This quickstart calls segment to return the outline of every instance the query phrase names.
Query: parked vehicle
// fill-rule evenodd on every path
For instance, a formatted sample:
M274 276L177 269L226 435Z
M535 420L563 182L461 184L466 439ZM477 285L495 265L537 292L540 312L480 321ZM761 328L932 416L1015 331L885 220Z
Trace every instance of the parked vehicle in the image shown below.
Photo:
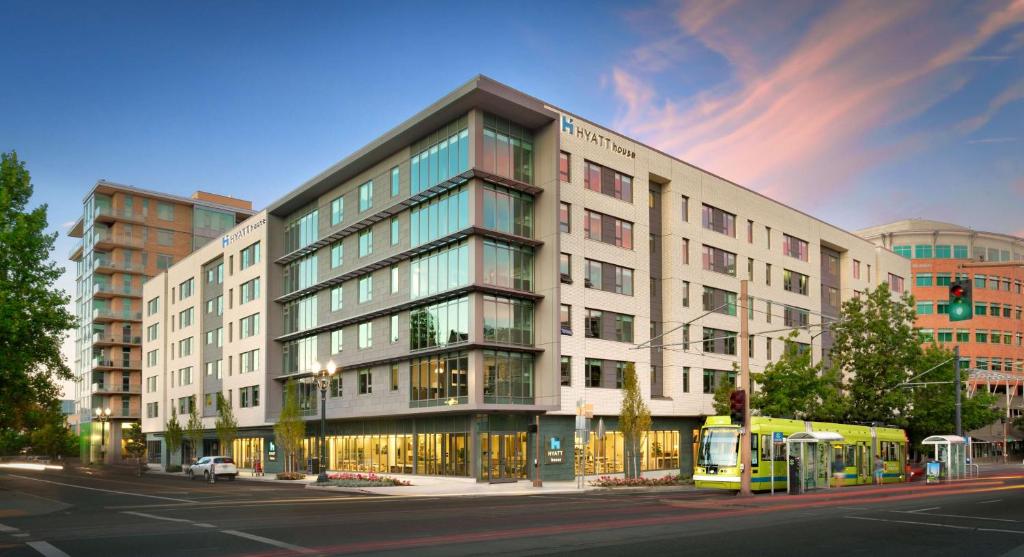
M190 480L197 476L201 476L204 480L209 481L212 474L217 478L221 478L225 477L233 481L239 473L236 465L231 457L221 456L206 456L192 463L187 469L186 474Z

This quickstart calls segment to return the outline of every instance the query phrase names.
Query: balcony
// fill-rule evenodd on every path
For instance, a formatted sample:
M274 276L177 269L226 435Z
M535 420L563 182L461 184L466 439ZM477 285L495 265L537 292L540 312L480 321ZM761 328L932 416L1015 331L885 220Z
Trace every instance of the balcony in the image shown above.
M95 209L95 220L101 222L113 222L123 220L138 222L146 222L147 215L122 208L118 208L97 206Z
M94 246L99 249L106 250L118 247L141 248L144 244L143 239L125 234L116 234L106 230L97 230L95 236L95 241Z
M125 388L123 384L99 383L92 383L92 394L141 394L141 384L134 384Z
M145 271L143 265L115 261L108 257L96 257L94 260L94 271L103 274L108 274L118 272L143 274Z
M117 287L112 284L98 283L94 283L93 296L97 298L127 297L136 298L141 298L141 288L125 286Z
M80 240L74 243L76 244L69 250L68 257L69 260L77 261L81 258L83 250L83 242L84 241Z
M117 345L141 345L141 336L137 336L118 334L113 333L109 331L100 331L92 333L92 345L104 345L108 346Z
M130 311L116 311L106 308L94 308L92 317L94 322L103 322L123 321L131 322L133 321L142 322L142 315L141 311L136 312Z
M91 362L93 370L141 370L141 360L128 360L120 359L114 360L103 357L94 357Z

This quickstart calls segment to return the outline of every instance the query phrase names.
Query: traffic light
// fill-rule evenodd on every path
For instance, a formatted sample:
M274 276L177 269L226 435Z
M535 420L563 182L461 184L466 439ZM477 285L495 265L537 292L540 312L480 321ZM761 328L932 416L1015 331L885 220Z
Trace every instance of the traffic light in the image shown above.
M733 390L730 395L730 417L732 422L742 425L744 422L744 418L746 398L746 394L744 390Z
M967 320L971 319L973 314L972 286L969 280L958 280L951 283L949 288L948 307L948 314L951 322Z

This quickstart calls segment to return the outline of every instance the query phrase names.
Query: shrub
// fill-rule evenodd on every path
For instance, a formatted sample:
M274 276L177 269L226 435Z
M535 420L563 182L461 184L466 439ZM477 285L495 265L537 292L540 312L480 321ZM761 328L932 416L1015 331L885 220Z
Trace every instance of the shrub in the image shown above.
M305 474L300 472L282 472L276 474L276 479L281 480L301 480L305 478Z
M328 475L329 483L334 486L343 487L377 487L408 486L412 484L409 482L385 476L379 476L374 473L365 474L357 473L333 473Z
M684 485L690 483L690 480L684 478L680 475L667 475L660 478L623 478L607 476L601 476L596 479L589 482L591 486L602 487L644 487L665 486Z
M165 471L169 473L174 473L181 472L182 470L182 466L180 465L174 464L170 464L166 467Z

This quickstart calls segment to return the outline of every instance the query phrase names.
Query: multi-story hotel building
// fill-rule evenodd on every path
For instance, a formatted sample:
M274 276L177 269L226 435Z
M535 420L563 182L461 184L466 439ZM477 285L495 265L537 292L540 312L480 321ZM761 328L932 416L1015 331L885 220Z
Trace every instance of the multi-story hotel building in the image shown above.
M79 323L75 336L75 414L82 441L82 457L85 462L98 460L117 461L122 457L121 429L140 420L142 320L142 282L181 260L199 246L205 244L253 213L250 202L198 191L189 199L100 180L84 198L82 215L70 231L70 236L83 239L72 248L69 258L77 264L75 306ZM111 415L102 423L96 422L95 409L109 409Z
M465 476L488 482L529 476L536 442L529 428L539 417L542 478L572 479L577 405L592 408L591 433L579 439L587 473L611 473L623 470L623 439L617 428L625 366L634 363L654 419L640 456L642 469L692 472L693 431L712 410L712 393L719 382L736 380L739 281L749 279L753 371L757 372L783 352L782 338L792 329L818 359L830 341L821 324L838 315L841 301L885 281L902 290L910 262L865 240L490 79L479 76L314 178L226 234L222 243L208 245L145 284L147 334L143 426L157 455L166 421L199 404L209 432L202 451L218 450L213 430L217 392L231 401L241 429L233 454L243 467L260 458L268 471L280 470L282 456L273 442L272 426L281 410L284 382L310 377L331 359L343 369L330 384L327 403L329 469ZM297 385L311 438L319 432L319 392L308 382Z
M911 286L916 305L917 323L923 342L935 342L948 347L959 346L962 366L982 373L971 387L989 389L1001 395L996 398L1005 409L1008 382L1010 394L1016 397L1017 408L1010 408L1010 418L1020 415L1021 379L1007 381L999 378L1020 375L1024 370L1024 328L1022 322L1024 267L961 268L961 264L973 262L1000 262L1024 264L1024 239L1004 234L979 231L949 223L915 219L899 221L863 230L859 235L910 260L912 269ZM948 315L949 284L958 278L971 281L973 297L973 317L968 321L950 322ZM972 432L976 455L985 455L999 447L985 447L990 441L998 445L1003 441L1003 425L999 423ZM1019 440L1020 432L1011 434Z

